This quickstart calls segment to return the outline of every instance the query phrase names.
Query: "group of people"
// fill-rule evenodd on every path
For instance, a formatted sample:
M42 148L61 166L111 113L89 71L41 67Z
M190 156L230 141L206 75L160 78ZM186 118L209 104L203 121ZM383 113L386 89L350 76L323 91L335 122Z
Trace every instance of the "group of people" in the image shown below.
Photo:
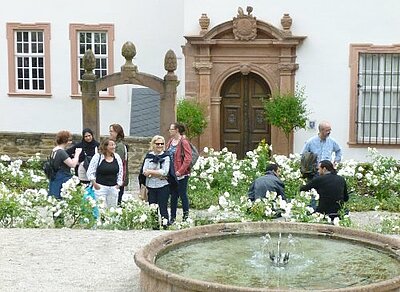
M82 183L91 184L94 189L96 198L103 198L107 207L114 207L121 204L124 188L128 183L128 147L123 143L124 135L123 128L118 124L111 124L109 128L109 136L100 143L94 139L92 130L88 129L82 130L82 141L72 146L72 134L67 131L60 131L56 136L56 145L53 149L51 154L56 175L50 180L49 189L49 194L61 199L61 185L72 177L71 168L75 168L75 172ZM148 202L158 205L163 227L173 224L176 219L178 200L181 199L183 212L183 221L189 217L189 201L187 192L192 156L190 143L184 135L185 127L178 123L172 123L169 128L170 138L166 144L164 137L159 135L152 137L149 150L144 159L139 174L139 184L145 186L148 191ZM307 151L315 154L318 170L309 178L307 183L300 187L300 191L308 191L314 188L320 196L318 206L313 206L317 212L326 214L332 218L337 217L343 203L349 199L346 182L336 171L336 164L340 162L342 156L341 149L335 140L330 137L331 127L328 122L320 122L319 127L319 133L307 141L302 151L303 156ZM278 164L272 163L267 166L265 175L258 178L251 184L248 193L249 199L253 201L259 198L265 197L267 191L275 192L285 200L284 184L280 178L280 170ZM167 209L170 202L170 215Z
M83 184L91 184L93 188L97 198L103 198L107 207L114 207L121 203L124 188L128 183L128 174L127 161L128 157L126 145L123 143L124 135L123 128L118 124L113 124L109 126L109 138L105 139L100 143L94 139L92 130L87 128L82 131L82 141L72 146L72 134L68 131L61 131L56 134L56 146L52 149L53 167L56 173L54 178L50 179L49 188L49 194L61 200L61 193L62 185L72 177L71 168L75 168L75 173Z
M299 191L308 191L314 188L319 195L319 201L317 206L313 206L312 202L309 204L314 207L316 212L326 214L332 219L339 216L340 211L344 202L348 201L349 196L345 179L336 173L336 166L341 160L342 154L340 146L334 139L330 137L331 127L329 123L325 121L319 124L318 129L319 131L317 135L309 139L304 146L302 152L302 156L307 152L315 153L316 159L317 171L311 175L305 185L301 186ZM280 170L278 164L272 163L267 166L265 175L258 178L251 184L248 193L248 198L253 201L259 198L265 197L267 191L275 192L284 199L286 199L284 191L284 184L280 178Z
M189 217L189 201L187 191L190 169L190 163L192 159L192 154L190 144L184 134L185 128L182 124L176 123L172 123L169 128L170 139L166 144L164 137L157 135L151 139L149 152L146 155L139 174L139 184L145 186L148 190L148 202L157 204L159 208L163 229L175 222L177 213L178 199L181 198L183 213L183 222ZM171 214L168 213L168 204L170 200L170 206Z
M114 207L121 204L124 188L129 183L128 166L128 149L124 142L124 131L120 124L111 124L109 128L109 136L100 143L94 139L92 130L88 129L82 130L82 141L72 146L72 134L68 131L60 131L56 136L56 146L52 149L53 167L57 175L49 181L49 194L61 200L61 193L62 185L72 177L71 168L75 168L75 173L83 184L91 185L94 190L97 199L102 198L107 207ZM178 204L178 200L182 199L183 221L189 217L189 202L187 191L192 155L190 144L184 135L185 127L178 123L172 123L169 128L170 138L166 144L164 137L157 135L151 139L149 152L145 156L139 175L139 183L148 189L148 203L158 204L163 226L165 227L175 222ZM171 215L168 212L168 206L170 200Z

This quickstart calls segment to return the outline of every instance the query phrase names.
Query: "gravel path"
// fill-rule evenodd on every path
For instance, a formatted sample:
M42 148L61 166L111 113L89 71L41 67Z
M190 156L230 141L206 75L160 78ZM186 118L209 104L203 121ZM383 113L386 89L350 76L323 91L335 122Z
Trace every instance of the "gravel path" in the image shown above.
M0 229L0 291L135 291L139 291L139 268L135 265L133 257L134 253L157 236L172 231L118 231L96 230L52 229ZM360 225L379 224L379 212L350 213L352 221Z
M133 254L155 237L166 231L115 231L93 230L49 229L0 229L0 291L139 291L138 285L139 279L139 268L134 264Z

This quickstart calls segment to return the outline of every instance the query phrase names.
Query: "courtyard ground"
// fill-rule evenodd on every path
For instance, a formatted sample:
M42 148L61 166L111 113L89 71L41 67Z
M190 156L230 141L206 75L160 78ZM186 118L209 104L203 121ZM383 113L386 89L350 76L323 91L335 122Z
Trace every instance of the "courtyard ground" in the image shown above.
M134 253L158 235L174 231L137 231L78 230L72 229L0 229L0 291L130 291L139 292L139 269L134 262ZM351 220L357 224L364 225L378 224L382 213L376 212L350 213Z

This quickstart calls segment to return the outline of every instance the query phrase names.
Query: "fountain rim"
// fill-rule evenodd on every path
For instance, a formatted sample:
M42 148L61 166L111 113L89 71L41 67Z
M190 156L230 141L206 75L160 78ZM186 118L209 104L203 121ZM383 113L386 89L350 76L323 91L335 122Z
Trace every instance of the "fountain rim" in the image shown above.
M290 222L243 222L241 223L223 223L206 225L170 232L167 234L156 237L151 242L135 253L134 258L136 264L140 269L142 273L149 273L153 277L171 284L178 287L189 288L198 291L205 291L205 289L215 291L251 292L272 291L297 291L292 289L284 289L258 288L235 286L199 280L181 276L177 274L159 268L155 263L156 257L164 250L172 246L200 239L217 237L225 235L236 234L275 233L279 232L296 234L332 236L342 239L371 245L400 256L400 240L396 238L376 233L331 225L321 224ZM339 292L350 291L391 291L391 289L400 287L400 275L390 279L366 285L317 291L335 291Z

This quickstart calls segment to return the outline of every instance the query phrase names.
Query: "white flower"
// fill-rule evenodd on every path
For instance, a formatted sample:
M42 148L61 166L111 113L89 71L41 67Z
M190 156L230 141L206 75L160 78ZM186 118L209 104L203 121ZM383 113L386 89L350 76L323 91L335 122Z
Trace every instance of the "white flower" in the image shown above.
M220 196L219 199L219 204L222 208L226 208L228 205L228 203L225 197L224 196Z
M219 207L217 206L212 205L208 208L207 212L208 210L208 213L213 213L219 210Z
M208 153L209 152L209 148L208 147L204 147L203 151L204 153Z
M335 226L339 226L340 219L338 218L340 217L335 217L333 221L333 223Z
M164 226L168 224L168 219L164 218L162 218L162 225L164 225Z
M0 160L5 161L11 161L11 158L7 155L1 155L0 158Z
M142 214L139 219L139 222L143 223L144 222L147 220L147 215L146 214Z

